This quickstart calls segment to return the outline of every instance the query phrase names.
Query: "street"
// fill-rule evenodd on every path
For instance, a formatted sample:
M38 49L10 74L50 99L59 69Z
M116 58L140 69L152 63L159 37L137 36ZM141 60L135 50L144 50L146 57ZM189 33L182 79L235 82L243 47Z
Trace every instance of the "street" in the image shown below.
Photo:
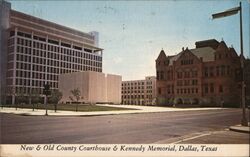
M130 114L118 115L95 116L81 117L65 117L61 116L57 117L47 116L25 116L1 113L1 144L22 144L55 143L63 143L78 144L82 143L91 144L136 144L140 143L144 144L155 143L188 143L229 144L249 144L249 134L245 133L240 133L227 130L229 126L240 124L242 109L220 109L218 110L186 111L153 113Z

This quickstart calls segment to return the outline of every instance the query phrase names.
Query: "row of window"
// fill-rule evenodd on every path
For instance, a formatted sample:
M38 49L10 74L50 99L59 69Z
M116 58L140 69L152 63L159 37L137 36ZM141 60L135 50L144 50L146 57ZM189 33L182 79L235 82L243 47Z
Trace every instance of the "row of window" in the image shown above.
M40 80L36 80L24 79L16 78L16 86L28 86L39 87L43 87L45 82ZM52 88L58 88L58 83L56 82L51 82L50 80L49 84L50 84Z
M131 105L152 105L152 103L153 105L152 100L148 100L144 101L143 99L143 101L139 100L124 100L123 102L122 100L122 104Z
M126 91L122 90L122 94L128 94L126 93L130 94L131 92L131 94L136 93L144 93L144 92L148 93L152 93L152 90L146 90L148 91L141 90L143 91L137 90L132 90L134 91L127 90L129 91L124 90Z
M180 88L182 89L177 89L177 94L192 94L190 93L194 94L192 93L198 93L199 89L198 91L198 88Z
M152 99L152 95L147 95L144 97L144 95L122 95L122 99L142 99L146 98L147 99Z
M132 86L143 85L146 83L142 82L124 82L123 81L122 86ZM153 83L151 82L146 82L147 85L151 85Z
M190 85L194 86L198 85L198 80L177 80L177 86L190 86Z
M59 41L52 39L49 38L48 41L48 43L56 45L59 45L64 47L71 48L71 44L69 43L61 42L61 43L60 45ZM18 31L17 34L18 37L25 38L23 39L22 40L31 40L32 38L31 34L26 33ZM35 35L33 35L33 39L38 41L41 42L46 42L46 38L44 37L39 36ZM77 45L72 45L72 49L73 48L77 50L82 50L82 47L76 46ZM10 31L10 37L14 36L15 34L15 32L14 31ZM19 42L23 44L25 43L22 41ZM86 49L87 50L91 51L90 49ZM85 47L84 49L85 51Z
M213 66L209 67L205 67L204 70L204 77L214 77L216 74L216 76L220 76L231 75L233 73L233 69L230 69L232 68L228 65L219 65L221 66L211 67Z
M178 73L177 71L177 77L178 79L185 78L193 78L198 76L198 72L196 71L185 71L183 72L179 71Z
M92 69L90 70L96 69L101 69L101 63L99 63L95 62L90 65L93 65L94 67L78 65L79 64L72 64L64 62L61 62L61 69L71 69L78 71L86 71ZM34 58L33 63L37 63L32 65L32 70L36 71L45 72L46 68L43 63L44 63L44 59L40 59L32 57ZM57 61L48 60L48 64L47 71L52 73L56 73L59 74L59 66L59 62ZM25 59L26 61L27 59L27 63L21 62L16 62L16 68L18 69L27 70L31 70L31 66L30 62L28 62L30 60L31 60L30 56L24 56ZM9 68L13 67L13 63L9 63L8 65ZM23 60L24 59L20 59L18 57L18 61ZM55 67L50 67L50 66L54 66ZM58 69L58 70L54 70L57 69ZM97 70L93 70L95 71ZM38 65L39 64L41 65Z
M214 93L215 89L214 88L214 84L213 83L207 84L208 83L204 84L204 93L206 94L210 93ZM219 85L218 90L219 93L223 93L224 90L222 85Z
M44 73L40 73L34 72L30 73L32 72L26 71L21 71L17 70L16 73L16 77L19 78L24 78L31 79L29 78L40 79L45 80L46 74ZM47 74L47 80L57 81L58 79L58 75L55 75ZM31 76L32 73L32 77Z
M185 60L181 60L181 65L188 65L193 64L193 60L191 59L187 59Z
M102 57L101 56L97 56L93 54L83 53L81 53L77 52L77 54L79 55L74 54L76 53L75 51L69 51L70 53L61 54L48 51L46 56L46 51L44 50L33 49L32 55L39 56L48 58L57 59L57 60L61 59L63 60L76 62L80 63L80 59L87 59L96 61L100 62L102 61ZM31 55L31 48L29 47L17 46L17 53L18 53L24 54ZM14 47L10 46L12 47L9 47L9 53L14 52Z
M125 86L122 86L122 90L126 90L129 89L127 90L133 89L131 90L136 89L144 89L145 86L131 86L133 87L127 86L129 87ZM146 86L146 89L151 89L154 87L150 86Z
M17 95L16 93L17 97L19 94L42 94L43 92L43 88L39 88L31 87L33 88L29 87L24 87L20 86L22 87L15 87L15 88Z

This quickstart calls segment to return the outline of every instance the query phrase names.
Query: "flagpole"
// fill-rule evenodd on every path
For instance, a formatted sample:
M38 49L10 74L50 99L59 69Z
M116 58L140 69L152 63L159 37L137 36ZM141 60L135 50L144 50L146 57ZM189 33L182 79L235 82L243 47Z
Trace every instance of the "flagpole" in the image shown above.
M241 96L242 114L241 125L244 126L248 126L248 122L246 118L245 100L245 91L244 74L244 63L243 46L243 41L242 24L242 9L241 2L239 2L240 4L240 46L241 50L240 59L241 64L242 78L241 87L242 93L241 91Z

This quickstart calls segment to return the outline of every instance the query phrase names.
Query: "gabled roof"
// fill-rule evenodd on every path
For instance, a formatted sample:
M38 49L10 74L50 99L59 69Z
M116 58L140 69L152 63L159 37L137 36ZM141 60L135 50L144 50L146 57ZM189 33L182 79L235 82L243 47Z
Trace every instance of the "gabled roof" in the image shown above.
M202 56L203 61L206 62L210 61L214 61L214 56L215 50L213 48L209 47L204 47L200 48L192 49L190 51L196 56L200 59Z
M161 59L166 60L167 58L166 54L165 54L164 50L161 50L159 55L156 60L160 60Z
M227 51L228 49L228 48L224 41L221 41L219 45L216 50L219 51Z
M229 51L232 55L233 57L237 57L238 55L233 47L231 47L230 46Z
M214 56L215 50L213 48L209 47L201 47L203 48L190 49L189 51L195 55L196 57L200 59L202 56L203 61L206 62L210 61L214 61ZM176 55L171 57L170 60L169 65L173 65L173 62L177 60L185 50L183 51L182 51Z

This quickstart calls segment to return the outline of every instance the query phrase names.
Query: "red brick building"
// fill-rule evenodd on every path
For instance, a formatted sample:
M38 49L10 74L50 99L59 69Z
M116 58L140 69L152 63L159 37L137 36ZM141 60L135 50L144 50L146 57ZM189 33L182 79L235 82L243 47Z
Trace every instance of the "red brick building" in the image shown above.
M197 104L205 106L217 106L229 104L239 104L240 100L240 90L238 80L240 65L240 58L233 47L227 47L224 41L219 42L214 39L209 40L195 42L196 48L193 49L183 48L181 52L176 55L171 56L167 56L163 50L160 53L156 61L157 83L156 82L157 92L157 101L158 105L188 104Z

